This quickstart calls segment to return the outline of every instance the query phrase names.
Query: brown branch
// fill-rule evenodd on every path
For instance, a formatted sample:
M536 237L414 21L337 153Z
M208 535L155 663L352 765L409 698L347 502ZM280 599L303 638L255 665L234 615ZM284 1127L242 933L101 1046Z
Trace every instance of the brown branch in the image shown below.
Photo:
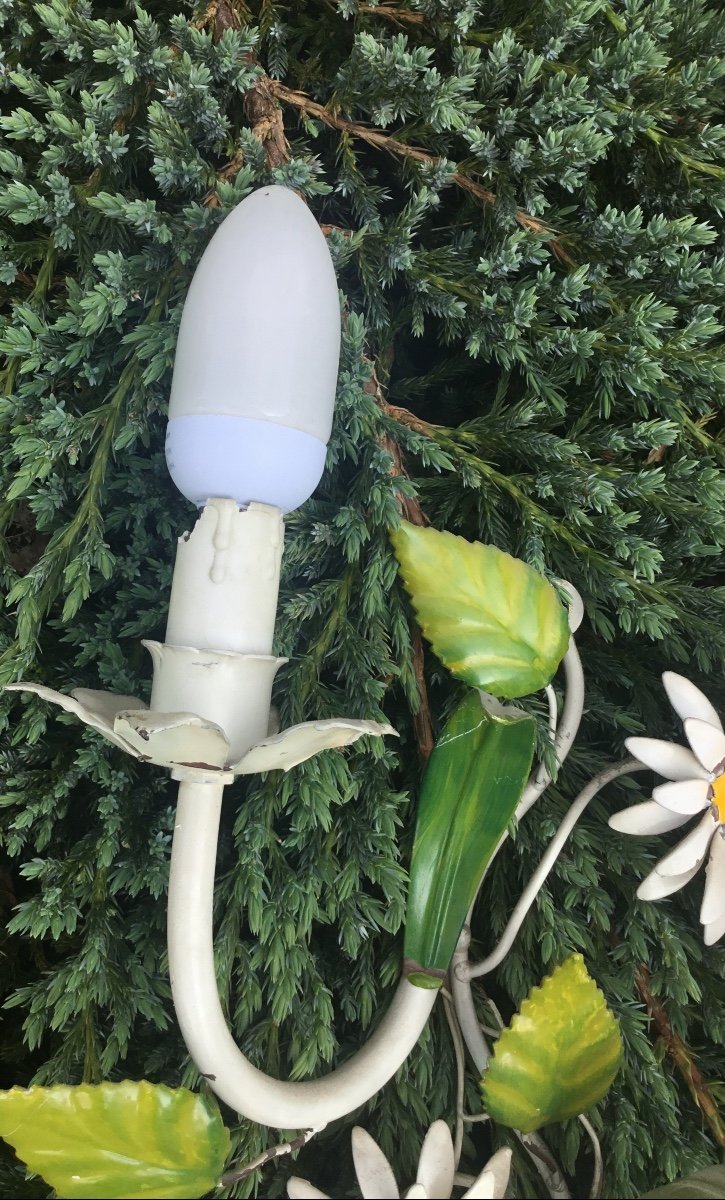
M305 1131L296 1138L288 1142L281 1143L263 1152L256 1158L241 1168L232 1169L223 1175L218 1186L223 1187L228 1187L247 1178L255 1172L276 1158L299 1151L320 1131L320 1126Z
M199 30L203 29L210 23L215 21L218 4L218 0L210 0L203 13L196 19L190 22L192 28Z
M292 90L277 81L269 81L272 94L280 100L316 118L331 128L398 156L422 163L435 166L441 163L441 158L419 147L409 145L381 131L336 115L301 92ZM554 253L565 263L573 266L573 261L563 248L558 238L558 231L521 209L517 209L515 215L516 222L527 231L552 235L549 243ZM497 195L460 171L455 171L451 177L454 184L487 205L495 205Z
M424 649L419 627L414 626L411 636L411 654L419 701L418 711L413 714L413 723L419 754L423 763L427 762L435 744L424 670ZM373 397L379 408L387 415L405 411L412 423L419 420L405 410L397 410L387 402L374 364L368 360L371 374L363 389ZM394 477L409 478L400 448L396 441L386 433L379 438L380 446L389 453L392 459L390 474ZM416 498L403 495L399 497L402 512L406 520L420 527L428 526L430 522L422 510Z
M218 42L227 28L238 29L252 18L251 12L243 0L210 0L202 14L190 23L192 27L201 30L211 25L213 41Z
M267 169L271 170L290 161L290 148L285 136L282 112L271 90L271 80L265 75L260 75L244 95L244 109L253 134L264 146ZM219 41L226 29L239 29L251 14L242 0L210 0L202 15L191 24L199 30L210 25L214 43ZM217 173L216 182L226 182L234 178L244 164L244 153L240 148L226 165ZM215 185L204 197L203 204L208 207L219 207L219 200Z
M246 93L244 99L245 111L250 121L253 133L264 145L268 169L273 169L290 161L290 148L285 135L282 112L276 100L273 81L262 75Z
M444 427L429 423L404 408L386 403L384 411L394 420L428 437L433 438L433 431Z
M319 227L324 236L328 237L333 233L337 233L344 238L348 239L353 236L355 231L350 229L331 224L322 223Z
M385 398L383 388L378 376L375 364L366 358L366 364L370 370L370 377L364 385L364 391L373 398L382 412L389 416L397 412L404 412L411 420L411 424L419 420L405 410L398 410L389 404ZM401 450L396 441L387 434L383 434L379 440L382 447L389 452L393 460L390 473L394 477L410 479L403 462ZM416 498L401 495L400 502L405 519L414 524L423 527L428 526L430 522L423 512Z
M270 89L270 80L265 76L260 76L244 96L244 107L253 135L263 144L267 168L271 170L290 161L290 148L285 136L282 112ZM244 152L240 149L229 162L217 173L216 184L232 180L244 164ZM208 207L219 207L219 198L215 186L204 197L203 204Z
M403 158L434 166L441 164L441 158L419 147L409 145L381 131L336 115L301 92L292 90L266 76L261 76L245 96L245 109L254 133L264 145L268 168L273 168L289 161L290 149L285 135L282 113L275 101L284 102L316 118L331 128ZM576 264L562 246L559 231L522 209L516 209L515 218L520 227L530 232L550 234L549 245L558 259L572 268ZM484 187L459 169L450 176L453 183L485 204L492 206L497 202L496 193ZM224 181L234 177L244 163L241 151L222 169L217 178ZM225 0L212 0L209 10L217 19L219 10L226 7ZM203 201L209 206L218 206L218 198L212 188Z
M357 9L359 13L389 20L397 24L410 24L423 25L426 19L423 14L404 9L400 9L393 6L360 4Z
M413 722L419 754L423 763L427 762L435 746L435 740L430 713L427 690L424 673L424 649L420 630L416 627L413 632L411 644L412 659L417 688L420 701L418 712L413 714Z
M643 963L635 973L635 983L646 1008L651 1021L667 1052L688 1088L695 1104L701 1111L717 1144L725 1148L725 1125L715 1100L700 1072L689 1049L670 1024L665 1006L661 998L654 995L650 989L650 972Z

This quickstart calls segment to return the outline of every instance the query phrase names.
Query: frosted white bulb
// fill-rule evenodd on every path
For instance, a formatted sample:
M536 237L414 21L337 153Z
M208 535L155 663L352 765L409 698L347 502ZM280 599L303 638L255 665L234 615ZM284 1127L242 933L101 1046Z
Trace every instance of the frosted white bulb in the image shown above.
M287 187L271 186L259 189L243 200L219 226L202 256L191 283L182 316L172 381L166 449L169 471L180 492L200 506L213 497L232 498L241 506L256 501L290 511L310 497L321 477L331 428L340 348L340 315L336 277L325 239L307 205Z

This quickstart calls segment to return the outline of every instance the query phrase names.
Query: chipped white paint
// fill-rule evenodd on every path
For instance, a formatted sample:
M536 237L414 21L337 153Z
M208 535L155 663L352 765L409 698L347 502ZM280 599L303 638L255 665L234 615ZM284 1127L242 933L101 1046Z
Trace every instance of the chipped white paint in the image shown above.
M144 641L154 661L154 680L150 707L157 713L191 712L222 729L229 743L232 762L240 759L254 746L266 737L269 724L272 686L277 670L287 660L260 654L242 654Z

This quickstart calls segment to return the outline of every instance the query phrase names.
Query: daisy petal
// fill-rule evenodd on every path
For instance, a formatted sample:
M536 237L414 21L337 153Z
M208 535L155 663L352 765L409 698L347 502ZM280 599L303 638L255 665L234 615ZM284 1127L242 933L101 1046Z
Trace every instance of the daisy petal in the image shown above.
M680 875L670 875L666 877L659 874L655 868L638 887L636 895L640 900L653 901L666 897L682 888L693 879L699 869L699 865Z
M647 767L668 779L675 780L684 780L707 777L704 769L692 753L685 747L678 744L650 738L633 737L627 739L625 744L630 753Z
M290 1177L287 1182L287 1194L290 1200L330 1200L326 1193L324 1193L315 1187L308 1181L299 1177Z
M725 916L725 837L719 834L713 838L707 867L705 888L700 916L701 922L706 925L718 922Z
M492 1193L494 1197L504 1197L507 1189L511 1168L512 1150L505 1147L495 1152L485 1165L483 1170L484 1174L492 1174L494 1179L494 1188Z
M673 672L665 672L661 677L671 705L683 721L689 718L697 718L722 730L721 721L714 707L703 693L689 679Z
M653 800L636 804L612 815L609 819L610 827L620 832L632 835L652 835L664 833L681 826L689 820L689 815L667 811Z
M717 920L706 925L704 929L704 941L707 946L714 945L725 933L725 914Z
M692 815L706 808L709 802L709 783L704 780L698 779L666 783L655 788L652 794L653 800L671 812Z
M425 1137L420 1154L416 1182L424 1188L427 1195L431 1197L449 1197L452 1191L455 1169L454 1149L450 1130L444 1121L438 1119L430 1127Z
M399 1200L399 1193L396 1181L387 1159L372 1137L362 1127L355 1127L352 1132L352 1151L357 1178L364 1200Z
M708 772L713 772L725 759L725 733L704 721L694 718L684 720L684 729L688 740L698 759Z
M708 811L704 817L671 852L656 865L656 872L662 876L677 876L691 870L695 872L703 862L713 835L717 827L717 823L712 813Z
M473 1184L464 1194L462 1200L493 1200L496 1194L495 1189L495 1178L493 1173L484 1169L477 1178Z

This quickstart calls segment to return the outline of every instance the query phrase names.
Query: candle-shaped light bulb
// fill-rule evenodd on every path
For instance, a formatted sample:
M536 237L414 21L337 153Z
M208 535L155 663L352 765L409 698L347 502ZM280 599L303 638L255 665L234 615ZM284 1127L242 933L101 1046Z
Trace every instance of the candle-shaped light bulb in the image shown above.
M322 475L331 428L340 346L340 315L336 277L325 239L307 205L290 189L270 185L252 193L221 223L205 250L190 285L181 321L171 391L166 459L173 479L182 494L200 506L214 497L234 499L241 506L257 501L291 512L312 494Z

